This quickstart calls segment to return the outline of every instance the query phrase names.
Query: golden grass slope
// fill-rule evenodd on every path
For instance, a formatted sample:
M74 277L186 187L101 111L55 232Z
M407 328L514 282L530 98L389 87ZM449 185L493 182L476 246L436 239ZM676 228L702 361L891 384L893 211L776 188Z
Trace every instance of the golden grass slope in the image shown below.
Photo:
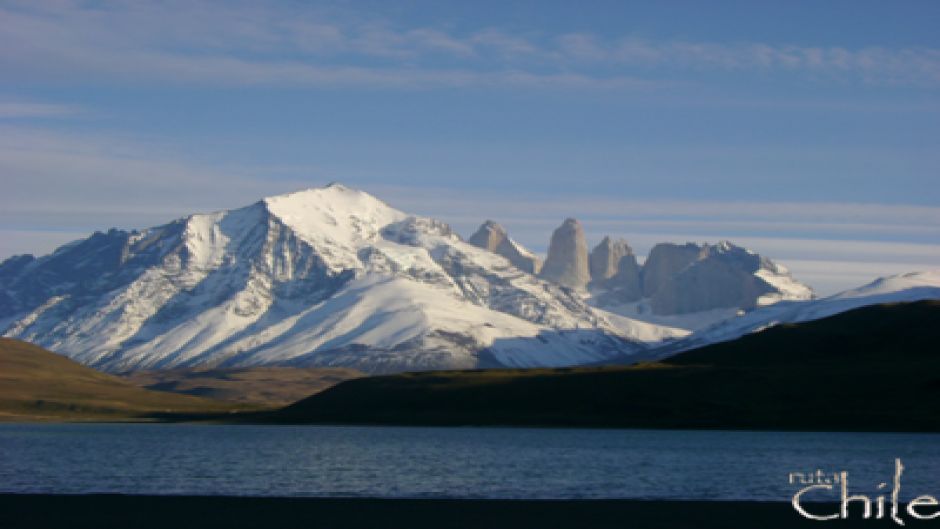
M134 386L121 378L99 372L81 365L65 357L28 343L8 338L0 338L0 421L73 420L144 420L155 414L181 414L224 413L247 409L247 406L192 396L149 390Z

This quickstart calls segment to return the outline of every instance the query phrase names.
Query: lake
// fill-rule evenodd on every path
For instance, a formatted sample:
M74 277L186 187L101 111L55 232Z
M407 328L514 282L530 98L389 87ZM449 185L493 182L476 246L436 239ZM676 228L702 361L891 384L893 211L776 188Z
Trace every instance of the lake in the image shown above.
M195 494L265 496L426 497L469 498L617 498L787 501L800 486L788 483L790 472L848 471L851 492L875 495L878 483L887 482L890 490L895 458L901 458L905 466L902 497L940 493L940 434L921 434L493 428L371 427L349 426L248 426L169 424L0 424L0 492L61 493ZM811 499L838 499L821 495Z

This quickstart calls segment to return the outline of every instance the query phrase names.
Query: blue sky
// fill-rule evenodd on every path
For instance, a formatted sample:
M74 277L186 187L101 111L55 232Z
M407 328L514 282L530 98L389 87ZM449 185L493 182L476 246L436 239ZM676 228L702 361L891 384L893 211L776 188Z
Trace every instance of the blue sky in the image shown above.
M567 215L581 218L593 242L608 234L625 236L641 254L657 241L739 241L790 266L796 275L826 294L886 274L940 265L940 2L217 2L0 2L0 170L5 192L0 199L0 259L21 252L42 253L95 229L147 227L188 213L242 206L264 196L338 180L371 192L403 210L440 217L466 234L487 217L503 222L519 241L543 252L552 229Z

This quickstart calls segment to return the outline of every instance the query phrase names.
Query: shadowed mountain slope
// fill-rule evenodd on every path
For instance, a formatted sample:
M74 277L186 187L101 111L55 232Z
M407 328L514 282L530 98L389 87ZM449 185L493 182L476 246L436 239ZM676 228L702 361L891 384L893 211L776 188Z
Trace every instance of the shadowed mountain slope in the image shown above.
M414 373L355 380L344 383L268 416L268 420L283 422L328 422L462 425L476 424L594 426L674 428L725 428L898 431L940 431L940 300L909 303L869 306L808 323L782 325L729 342L720 343L684 353L660 363L612 367Z
M133 372L123 376L123 379L135 385L149 389L204 397L226 401L275 407L286 405L324 390L343 381L364 376L361 372L346 368L301 368L279 367L256 367L252 368L209 369L181 369Z
M615 326L604 313L589 306L581 295L519 269L504 257L465 242L447 224L434 219L409 215L366 193L337 184L265 198L244 208L188 216L165 225L132 232L114 230L70 243L43 257L15 257L0 263L0 334L52 349L83 364L113 373L182 368L237 368L262 366L347 367L377 374L411 370L475 368L485 365L532 367L589 363L630 355L647 348L631 336L647 326L623 320ZM580 339L586 332L592 335L586 344Z

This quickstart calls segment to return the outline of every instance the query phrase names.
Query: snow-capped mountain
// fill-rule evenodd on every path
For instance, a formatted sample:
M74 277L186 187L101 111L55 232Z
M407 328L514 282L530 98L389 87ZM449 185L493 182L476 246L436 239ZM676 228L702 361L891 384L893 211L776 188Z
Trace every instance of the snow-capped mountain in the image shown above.
M89 365L111 371L204 365L235 366L270 364L354 366L371 372L488 366L556 366L591 362L631 354L646 347L632 336L650 336L649 325L620 319L615 326L603 312L593 309L577 293L517 269L504 257L462 241L447 225L434 219L410 216L365 193L336 185L272 197L240 209L195 215L159 227L133 232L114 230L71 243L44 257L18 256L0 264L0 327L5 335L30 341Z
M655 357L738 336L778 322L803 321L866 304L916 297L940 297L940 272L892 278L824 300L812 300L812 290L792 278L784 267L728 242L711 245L657 244L641 267L626 241L607 238L589 256L580 223L571 218L555 233L546 271L538 257L511 239L503 227L489 221L466 243L444 222L400 212L365 192L334 185L271 197L240 209L191 216L142 231L111 230L65 245L46 257L17 256L0 263L0 334L33 342L90 366L114 372L175 367L272 365L349 366L372 372L451 368L563 366ZM564 280L551 280L555 268Z
M509 237L504 227L488 219L479 228L466 242L505 257L514 266L528 273L537 274L541 267L541 260L533 253Z
M606 273L592 279L588 300L592 306L626 317L656 325L684 330L687 334L735 317L738 313L786 301L806 301L816 297L811 288L795 279L785 267L749 250L725 241L712 245L660 243L654 246L643 265L639 266L626 241L612 241L608 236L592 251L592 265L600 261L611 261L611 255L619 260L616 264L603 262L594 268L598 270L608 269Z
M589 253L584 229L578 219L568 218L552 235L544 264L531 252L512 240L504 227L492 221L486 221L467 242L508 258L516 267L549 281L581 292L593 307L631 319L672 328L673 333L688 332L735 315L741 310L750 310L782 301L807 300L815 297L813 290L795 279L786 268L754 252L724 240L715 245L688 243L684 244L662 243L655 245L641 267L627 240L606 237Z
M816 320L861 307L886 303L910 302L931 299L940 299L940 269L880 278L862 287L845 291L825 298L802 301L784 301L750 311L734 317L726 318L687 337L654 349L647 354L652 358L662 358L713 343L727 341L780 324L795 323Z

